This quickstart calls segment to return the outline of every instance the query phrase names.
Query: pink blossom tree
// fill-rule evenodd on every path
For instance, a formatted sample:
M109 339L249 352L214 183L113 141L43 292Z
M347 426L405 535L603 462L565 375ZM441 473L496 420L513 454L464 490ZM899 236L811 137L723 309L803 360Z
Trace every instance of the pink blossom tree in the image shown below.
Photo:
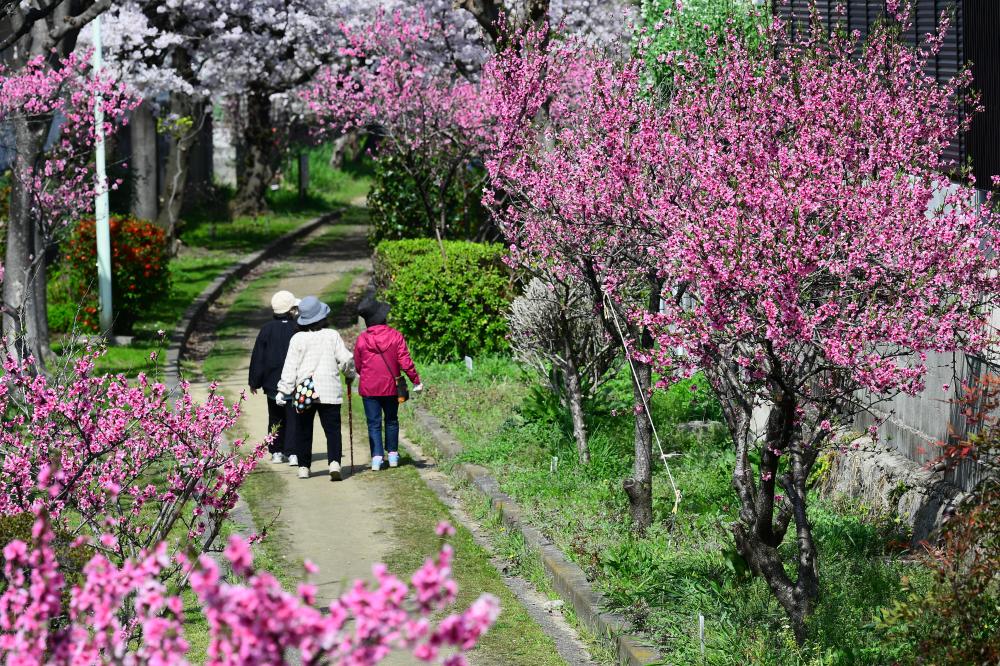
M657 368L664 379L701 368L719 399L737 452L732 482L740 504L733 528L737 547L754 572L763 577L790 618L797 640L806 639L808 618L820 595L819 560L808 514L809 477L820 454L857 413L899 391L921 391L925 356L929 351L982 350L992 336L987 317L996 299L1000 266L994 253L1000 229L990 201L980 202L971 186L948 182L942 151L968 124L959 111L969 80L966 73L943 86L924 73L924 63L936 54L941 35L932 35L919 51L898 44L889 25L879 27L859 50L856 35L828 36L818 29L793 41L777 23L751 39L730 34L702 60L682 57L668 105L652 107L635 66L596 68L595 83L574 96L546 87L512 55L499 60L501 133L508 146L489 166L498 187L513 193L507 231L516 254L591 278L632 324L632 359ZM531 110L542 99L554 109L551 126L533 125ZM790 529L794 534L795 559L788 563L780 550Z
M425 215L434 222L434 234L440 242L448 232L448 221L453 217L449 193L487 147L490 137L479 99L475 73L480 63L474 61L461 63L442 61L438 45L459 42L463 37L462 27L448 14L433 15L424 11L408 12L398 10L357 26L340 26L346 46L341 49L342 64L322 71L303 97L316 118L322 132L334 136L357 130L371 132L378 140L377 155L392 155L415 182ZM471 187L481 189L483 178L477 177Z
M497 222L511 246L512 258L524 267L548 269L557 276L586 284L603 311L608 334L632 356L635 417L633 475L624 481L634 528L642 532L652 524L653 430L648 405L653 383L649 353L653 346L650 327L629 315L638 311L657 312L663 282L638 244L634 229L642 227L656 190L649 178L648 155L669 138L658 133L658 109L643 92L639 62L615 63L580 43L551 43L546 50L530 47L506 51L488 64L484 73L483 94L495 118L498 147L486 161L495 193L490 194Z
M435 237L442 238L454 213L451 189L459 182L465 190L477 192L483 189L482 163L496 146L491 109L483 105L479 84L480 70L491 54L531 42L541 48L553 35L578 39L607 48L629 40L628 10L622 2L597 3L580 0L514 2L510 3L478 2L442 3L436 0L390 10L367 21L355 21L340 27L346 45L337 64L321 72L304 96L325 134L335 137L347 131L365 130L377 138L377 155L392 157L417 185L417 195L427 219L434 222ZM494 230L488 227L480 230L479 238Z
M233 536L224 549L217 539L243 483L266 449L262 442L243 455L243 441L226 442L225 432L236 423L241 405L229 406L213 389L204 403L194 403L185 385L174 401L161 383L92 374L95 355L86 354L55 381L33 373L31 363L7 357L0 380L0 414L4 414L0 442L0 521L26 515L35 519L30 539L14 539L3 545L0 602L0 661L23 664L106 663L187 664L182 592L191 589L209 626L209 664L281 664L287 650L297 651L307 663L373 665L395 650L407 650L423 662L457 665L498 617L498 600L486 594L464 612L441 618L440 613L455 602L457 587L451 577L452 549L446 545L413 574L409 586L376 564L374 588L358 581L325 612L317 606L315 586L303 584L294 593L284 590L272 575L254 569L247 541ZM227 579L209 554L221 552L237 580ZM437 528L442 537L455 532L444 523Z
M806 620L820 595L819 560L808 516L808 480L819 454L860 410L897 392L921 391L927 351L982 350L991 334L987 319L997 293L1000 264L993 253L1000 229L990 202L980 203L971 187L947 181L942 151L968 124L957 107L969 82L965 73L943 86L924 73L924 63L937 53L939 34L917 52L896 42L888 25L877 29L855 58L857 35L827 37L818 30L792 42L777 23L760 34L757 48L735 34L713 47L703 69L691 58L676 78L669 105L655 110L641 101L625 102L606 92L618 85L636 96L636 73L628 67L611 73L586 95L585 110L490 167L503 187L521 187L509 234L516 249L575 271L594 269L601 287L657 344L633 346L632 356L659 369L664 378L701 368L719 399L737 452L733 480L741 511L733 529L739 551L776 594L800 642L807 635ZM627 307L642 269L651 277L647 293L661 301L654 307ZM779 549L793 528L797 554L789 572ZM506 124L523 137L524 121Z
M92 77L86 56L70 55L54 63L42 55L32 58L18 68L0 69L0 119L13 128L11 179L11 214L8 226L2 310L7 349L22 359L31 355L41 364L49 355L46 298L46 253L68 224L91 210L97 187L117 187L116 183L97 184L91 164L98 130L108 137L126 122L128 112L138 104L137 99L121 85L107 77ZM105 121L100 129L95 125L94 111L98 103L103 107Z
M855 58L858 36L827 36L819 30L791 42L776 24L757 49L745 48L745 40L730 39L709 70L678 86L665 129L684 140L670 156L677 184L664 190L650 216L653 266L668 284L662 313L641 317L656 331L658 364L665 368L702 367L720 402L736 448L733 484L740 501L740 515L733 528L738 550L764 579L788 614L797 639L806 637L806 620L820 595L819 561L808 514L809 478L818 457L840 428L850 429L854 415L898 392L922 391L928 351L982 351L992 334L988 317L998 295L998 218L969 185L948 182L942 152L969 124L959 109L969 83L967 72L940 86L924 67L939 49L941 35L932 35L919 51L899 43L890 25L877 28ZM779 549L793 523L796 552L791 576ZM759 432L754 414L767 415Z
M227 406L222 396L212 391L204 403L196 403L184 385L178 398L172 399L165 386L141 376L132 384L123 376L95 375L92 368L97 355L89 352L50 378L34 373L31 360L6 359L0 379L0 412L3 416L0 437L0 517L43 511L48 523L69 539L80 539L119 565L169 540L172 552L209 552L218 549L216 541L223 524L235 504L239 488L263 452L263 443L252 447L249 457L241 454L242 441L228 442L224 433L236 423L241 406ZM37 488L39 475L53 479L42 493Z

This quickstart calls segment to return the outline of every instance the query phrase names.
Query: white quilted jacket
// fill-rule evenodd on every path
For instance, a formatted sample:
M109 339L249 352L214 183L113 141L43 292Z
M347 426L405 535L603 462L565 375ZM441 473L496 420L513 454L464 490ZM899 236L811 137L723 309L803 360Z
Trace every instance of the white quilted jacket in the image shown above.
M350 379L356 378L353 357L337 331L329 328L317 331L300 331L292 337L277 389L290 401L296 385L311 376L315 383L315 391L319 401L325 404L342 404L343 396L340 378L341 372Z

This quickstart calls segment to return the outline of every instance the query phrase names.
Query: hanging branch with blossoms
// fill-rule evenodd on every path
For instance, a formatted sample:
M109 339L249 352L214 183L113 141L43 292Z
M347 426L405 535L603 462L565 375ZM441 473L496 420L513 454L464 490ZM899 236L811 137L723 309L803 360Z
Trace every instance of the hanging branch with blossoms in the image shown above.
M128 115L140 101L121 84L105 76L93 76L86 55L71 54L53 65L40 55L14 71L0 67L0 121L13 127L11 152L13 159L10 174L13 184L3 296L4 334L21 359L32 353L38 362L44 362L48 349L45 297L46 267L44 261L46 254L69 224L92 212L98 186L116 188L119 183L97 184L92 164L98 129L107 138L127 123ZM95 109L99 103L105 114L101 128L95 125Z
M184 554L170 555L163 541L137 557L117 564L98 553L84 566L82 582L69 589L54 545L56 535L43 508L33 510L37 517L30 542L15 540L3 547L3 574L5 586L0 596L0 660L25 666L84 664L185 665L190 647L183 628L191 611L185 608L183 599L163 583L164 572L176 565L187 575L199 610L208 624L207 666L245 666L286 663L289 654L297 653L303 663L351 666L372 666L396 651L408 651L421 662L457 666L467 664L464 656L496 621L500 611L497 599L485 593L464 612L433 619L455 602L457 587L451 576L452 548L447 544L412 575L410 585L390 574L382 564L373 566L374 586L358 581L325 612L316 604L316 586L302 583L294 594L285 590L271 574L255 569L248 543L237 535L230 538L223 555L233 574L228 578L215 560L206 556L193 559ZM63 494L57 476L43 469L37 492L49 496ZM123 620L121 609L133 607L136 613ZM438 533L455 532L446 524ZM307 563L308 572L315 575L317 568Z
M24 171L13 170L12 175L26 186L33 199L33 213L44 238L51 239L63 228L92 210L97 185L92 169L93 153L98 130L107 138L127 123L128 115L140 101L120 83L106 76L93 77L86 55L71 54L60 61L58 68L52 68L40 55L12 73L0 68L0 118L9 123L17 117L26 118L29 123L55 121L55 128L50 136L51 146L44 152L40 163L28 166ZM95 122L95 109L99 103L104 113L104 123L98 128ZM115 190L120 183L112 181L108 186Z

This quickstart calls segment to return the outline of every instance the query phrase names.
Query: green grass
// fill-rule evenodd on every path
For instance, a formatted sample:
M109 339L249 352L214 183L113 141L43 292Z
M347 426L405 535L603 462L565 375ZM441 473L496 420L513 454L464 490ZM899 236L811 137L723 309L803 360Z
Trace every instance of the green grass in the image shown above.
M858 664L905 663L914 659L913 646L901 638L878 633L872 626L879 610L901 597L902 576L921 589L930 584L928 571L894 550L893 542L905 537L894 520L870 514L855 504L812 498L810 516L821 555L821 601L810 623L811 639L804 648L797 648L782 611L761 579L742 575L728 526L736 519L737 501L729 481L734 458L725 433L699 440L678 431L678 422L704 418L714 407L688 385L655 393L652 407L667 450L681 455L670 462L683 497L678 518L672 519L673 492L661 465L653 481L656 523L644 539L629 530L628 502L620 483L630 472L632 423L628 413L611 415L628 402L627 384L616 378L599 405L591 406L591 466L576 464L572 438L557 418L542 418L547 408L531 388L533 379L507 359L478 359L471 375L462 364L417 363L427 389L420 400L466 448L461 460L490 467L502 488L523 506L529 519L582 568L612 603L661 648L669 663L695 663L700 659L697 632L698 614L706 616L707 664ZM400 416L409 435L422 446L434 446L405 407ZM516 539L500 539L512 562L522 559ZM786 562L793 560L794 543L785 543ZM560 458L556 473L549 471L553 456Z
M323 290L319 297L324 302L330 307L335 316L342 311L346 304L351 286L357 277L364 272L362 268L356 268L346 272L340 276Z
M489 553L475 543L471 533L457 525L457 534L449 540L455 550L454 575L459 587L457 608L465 608L482 593L495 594L501 601L502 611L497 623L483 639L474 654L475 663L484 666L539 666L564 664L551 640L530 617L507 587L490 561ZM397 544L385 561L393 572L408 572L414 570L439 549L440 541L433 530L439 520L450 520L448 511L421 479L411 460L403 453L401 466L384 476L385 504L380 510L394 523L393 534Z
M248 475L240 491L241 498L247 503L255 526L265 537L254 546L255 562L258 568L269 572L276 577L285 589L291 590L304 579L302 563L288 559L287 549L282 546L293 536L284 531L284 525L280 513L280 502L274 501L286 493L286 481L279 475L265 466L259 464L256 469Z
M309 157L310 192L313 196L335 204L350 204L356 200L367 195L371 184L374 164L363 153L344 164L341 169L334 169L329 166L333 148L327 144L306 150ZM285 170L288 174L279 193L279 198L290 199L297 196L298 170L298 155L291 155L287 161Z
M201 372L206 379L213 380L221 379L249 353L245 343L247 336L253 336L254 332L247 329L249 318L267 308L268 297L280 280L292 271L292 266L281 264L270 269L238 294L227 312L226 316L214 333L215 342L210 353L202 364Z

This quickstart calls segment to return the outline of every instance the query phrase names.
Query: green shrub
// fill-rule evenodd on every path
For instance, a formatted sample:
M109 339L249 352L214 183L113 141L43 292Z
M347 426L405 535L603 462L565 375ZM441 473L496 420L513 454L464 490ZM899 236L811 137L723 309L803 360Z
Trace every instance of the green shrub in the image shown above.
M69 275L62 267L57 265L49 268L47 287L47 304L48 322L50 331L56 333L65 333L70 331L75 327L77 318L81 309L80 298L71 290L70 285Z
M451 239L470 239L476 237L481 227L487 223L487 215L481 204L482 190L482 172L479 168L460 171L443 201L437 192L433 191L436 187L432 179L414 176L405 169L400 158L393 155L383 155L375 163L372 186L368 196L368 206L372 221L371 240L373 244L386 240L435 237L434 227L439 223L442 205L446 208L444 237ZM430 209L424 204L424 194Z
M376 281L385 299L392 307L390 323L404 333L413 353L428 359L455 359L464 355L479 356L505 351L507 347L505 313L513 295L511 276L503 261L505 250L502 245L452 241L444 242L445 259L437 242L429 239L398 241L384 241L377 246L374 258Z
M158 300L167 296L170 291L167 244L164 231L150 222L122 216L112 216L110 223L112 254L112 289L115 317L115 332L130 334L134 325ZM78 222L65 247L65 270L68 276L69 288L77 303L81 304L80 326L86 330L98 331L96 240L95 222L91 219Z

